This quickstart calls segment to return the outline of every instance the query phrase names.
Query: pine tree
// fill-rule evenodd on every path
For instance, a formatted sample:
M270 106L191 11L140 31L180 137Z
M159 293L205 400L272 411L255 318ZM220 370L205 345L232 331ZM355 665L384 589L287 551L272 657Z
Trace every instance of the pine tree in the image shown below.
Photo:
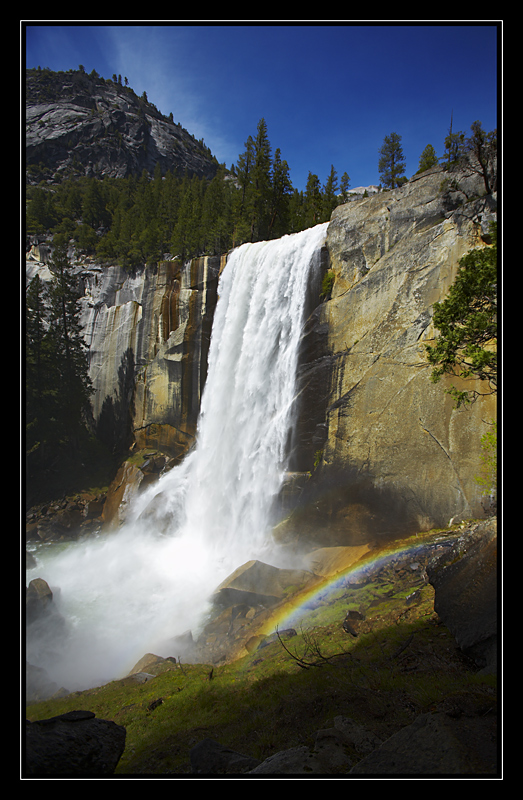
M448 168L453 164L458 162L462 157L464 150L465 138L464 133L460 132L453 133L453 114L451 114L451 120L448 134L444 141L445 152L442 161Z
M292 188L287 161L281 159L281 150L277 148L274 155L272 171L272 193L270 207L270 219L268 231L270 238L277 238L289 232L289 199L292 192Z
M228 186L224 179L225 168L220 167L216 175L210 182L203 196L201 221L202 241L202 251L210 255L217 255L227 252L231 245L232 207Z
M181 198L176 221L170 243L172 253L177 255L182 261L202 253L202 238L201 225L204 187L203 182L196 176L189 178L186 173L181 185Z
M234 205L234 221L233 244L235 246L248 240L250 232L250 221L251 215L249 211L250 203L250 190L252 182L252 173L254 161L254 141L250 135L245 142L245 152L239 156L235 170L237 178L238 191Z
M465 145L468 155L468 160L475 172L481 175L483 179L486 193L489 194L497 189L497 170L496 166L497 146L497 130L486 133L483 129L480 121L475 121L471 126L471 136L466 140Z
M83 413L87 407L92 388L88 373L88 361L85 342L82 336L80 317L79 293L75 287L67 252L67 242L57 240L50 264L50 268L54 275L50 291L49 327L46 336L46 342L54 356L48 366L54 387L56 414L54 421L56 430L60 439L74 446L79 429L83 426Z
M338 193L338 183L336 170L332 164L328 178L323 188L323 212L321 221L329 221L333 211L338 204L337 191Z
M322 200L321 185L318 176L309 171L306 187L304 201L304 217L305 227L311 227L318 224L322 219Z
M25 322L25 375L26 397L26 449L29 454L39 450L40 459L43 459L45 442L48 437L48 421L51 416L50 400L53 392L49 381L50 375L49 364L51 355L46 337L47 325L47 313L44 286L37 274L31 282L26 293Z
M439 333L434 346L426 346L427 359L433 367L431 378L435 384L445 375L458 377L462 381L469 379L483 382L483 389L469 391L452 387L447 392L454 397L457 407L469 402L481 393L487 394L496 393L497 385L497 245L496 225L491 226L492 245L472 250L460 260L458 273L445 301L435 304L433 322Z
M340 186L341 198L343 203L346 203L348 200L348 191L350 187L350 178L347 172L344 172L341 179Z
M406 180L405 175L406 166L401 143L401 136L394 132L387 136L385 136L383 144L379 152L380 156L378 167L381 180L385 187L393 189L399 186Z
M107 219L104 202L100 188L100 183L97 179L93 179L88 182L87 187L82 204L82 215L83 221L94 229L96 229L105 223Z
M271 168L272 162L271 149L265 121L262 117L258 123L256 137L254 141L254 160L252 174L251 197L251 219L250 236L251 242L267 238L269 232L271 188Z
M429 143L424 149L421 154L419 161L418 174L432 167L438 165L438 159L434 147Z

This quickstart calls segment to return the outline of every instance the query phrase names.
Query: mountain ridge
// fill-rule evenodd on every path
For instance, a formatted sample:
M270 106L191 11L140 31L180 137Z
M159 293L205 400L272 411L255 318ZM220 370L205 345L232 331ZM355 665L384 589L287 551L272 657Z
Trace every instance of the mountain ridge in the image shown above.
M45 181L55 183L74 176L125 177L146 171L152 176L158 163L163 175L169 170L176 174L212 178L218 169L218 162L203 141L199 141L179 124L174 122L171 114L167 117L148 101L145 93L140 97L130 88L113 79L104 79L94 71L89 75L80 69L66 72L54 72L48 69L27 69L25 84L26 164L26 182L32 185Z

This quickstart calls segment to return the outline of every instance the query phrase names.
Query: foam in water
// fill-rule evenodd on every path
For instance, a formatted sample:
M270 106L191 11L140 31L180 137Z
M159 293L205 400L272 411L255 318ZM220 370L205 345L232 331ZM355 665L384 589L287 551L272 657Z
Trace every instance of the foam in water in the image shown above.
M86 539L55 555L36 554L42 561L26 578L42 577L56 593L56 605L67 621L67 634L61 637L47 629L27 637L27 661L46 669L52 680L72 690L98 685L126 674L145 652L178 656L169 650L168 640L190 629L197 632L208 609L208 597L221 581L245 561L256 558L270 560L272 511L286 471L289 430L295 403L297 361L303 322L303 312L310 272L326 235L327 223L274 241L244 244L232 253L221 276L210 349L208 375L201 408L196 447L181 464L136 498L129 522L115 534Z

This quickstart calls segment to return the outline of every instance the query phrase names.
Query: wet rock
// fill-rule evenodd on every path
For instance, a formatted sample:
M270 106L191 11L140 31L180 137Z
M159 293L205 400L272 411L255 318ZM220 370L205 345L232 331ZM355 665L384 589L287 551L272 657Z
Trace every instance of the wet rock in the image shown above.
M308 568L318 576L327 577L343 572L366 555L370 549L369 545L354 546L325 547L316 549L308 553L304 560Z
M144 473L130 462L126 461L120 468L107 493L107 497L104 506L102 515L105 529L109 529L117 527L124 522L129 503L138 491L144 477Z
M133 683L141 684L146 683L155 678L156 676L153 674L142 671L140 672L133 673L122 679L122 683L126 684Z
M40 578L37 578L31 581L26 591L26 620L28 625L49 612L53 598L53 594L49 586L46 581Z
M304 586L314 580L313 574L305 570L280 569L256 560L248 562L237 569L219 586L213 596L213 600L217 604L225 607L242 603L249 605L261 605L265 607L270 607L283 598L290 587L295 586Z

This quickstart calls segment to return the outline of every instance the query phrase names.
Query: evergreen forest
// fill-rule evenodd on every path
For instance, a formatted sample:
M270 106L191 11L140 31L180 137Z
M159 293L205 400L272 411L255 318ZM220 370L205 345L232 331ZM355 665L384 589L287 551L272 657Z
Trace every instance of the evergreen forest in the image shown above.
M58 184L27 186L26 233L28 237L43 234L74 241L77 253L95 257L102 263L117 263L129 269L164 259L167 255L184 260L195 256L223 254L241 243L278 238L285 234L299 231L328 220L339 201L345 200L350 180L345 173L340 182L333 166L323 185L317 175L309 173L305 192L292 187L289 167L278 148L272 152L265 121L260 119L255 137L248 136L244 151L229 171L222 164L213 179L186 175L162 174L158 164L152 177L144 170L141 175L124 178L71 178Z

